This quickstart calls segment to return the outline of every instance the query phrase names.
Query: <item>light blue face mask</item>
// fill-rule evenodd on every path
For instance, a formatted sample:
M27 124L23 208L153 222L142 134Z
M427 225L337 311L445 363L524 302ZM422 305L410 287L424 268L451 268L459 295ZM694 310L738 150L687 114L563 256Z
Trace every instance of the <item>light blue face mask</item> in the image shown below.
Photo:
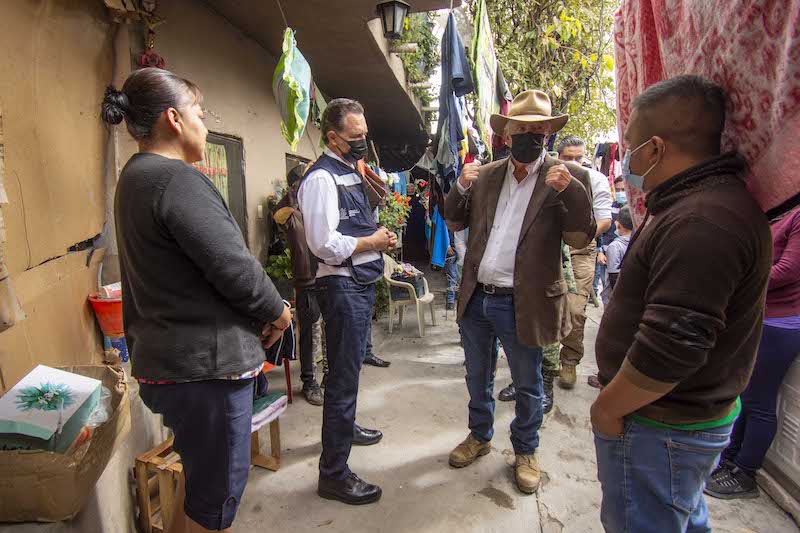
M655 163L642 175L633 174L630 170L630 161L631 155L650 142L653 139L649 139L633 150L626 151L622 164L622 168L623 176L630 186L640 191L644 192L644 179L660 161L661 158Z
M616 193L616 200L620 205L624 205L627 203L627 199L626 192L624 191L619 191L617 192Z

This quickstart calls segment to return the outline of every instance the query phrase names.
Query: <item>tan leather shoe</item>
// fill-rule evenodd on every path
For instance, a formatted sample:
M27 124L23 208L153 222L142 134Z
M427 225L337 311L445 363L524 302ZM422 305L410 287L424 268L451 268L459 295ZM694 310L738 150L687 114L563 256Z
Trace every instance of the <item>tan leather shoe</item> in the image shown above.
M457 468L462 468L468 466L474 462L477 457L488 454L491 450L491 445L489 442L481 443L470 435L450 453L449 460L450 465Z
M526 494L533 494L539 487L541 479L541 472L537 461L534 455L516 455L515 474L517 485L520 491Z
M575 365L562 364L560 374L560 378L559 383L562 388L567 389L572 389L575 385L577 378L576 369Z

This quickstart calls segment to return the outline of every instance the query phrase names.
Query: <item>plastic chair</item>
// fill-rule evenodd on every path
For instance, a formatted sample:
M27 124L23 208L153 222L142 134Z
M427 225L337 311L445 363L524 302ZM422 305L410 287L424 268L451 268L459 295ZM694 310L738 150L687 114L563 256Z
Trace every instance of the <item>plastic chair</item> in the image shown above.
M420 337L425 337L425 323L423 306L429 306L433 326L437 326L434 304L434 294L429 291L427 280L423 277L424 289L424 294L418 297L415 288L412 284L391 279L391 275L398 270L399 265L395 260L384 253L384 277L390 287L389 296L389 332L392 334L395 309L399 311L399 325L403 326L404 310L406 305L415 305L417 313L419 332ZM408 291L409 298L401 300L393 300L391 292L391 287L399 287Z

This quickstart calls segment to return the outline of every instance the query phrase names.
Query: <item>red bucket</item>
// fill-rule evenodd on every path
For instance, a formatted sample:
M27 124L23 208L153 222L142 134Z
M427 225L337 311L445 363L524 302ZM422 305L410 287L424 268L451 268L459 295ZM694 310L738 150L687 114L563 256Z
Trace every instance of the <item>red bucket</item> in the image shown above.
M88 297L100 326L104 334L111 338L118 338L124 336L122 303L122 298L109 298L111 299L98 298L97 294L93 294Z

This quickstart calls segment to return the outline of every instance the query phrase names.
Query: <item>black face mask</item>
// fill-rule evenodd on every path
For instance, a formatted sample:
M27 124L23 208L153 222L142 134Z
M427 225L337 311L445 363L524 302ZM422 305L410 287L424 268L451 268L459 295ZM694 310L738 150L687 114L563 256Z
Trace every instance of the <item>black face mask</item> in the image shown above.
M544 149L545 135L528 132L523 134L511 135L512 140L511 153L514 159L519 162L525 164L531 163L539 157Z
M344 155L346 159L350 159L352 163L354 163L364 158L368 152L368 145L366 139L362 139L351 141L346 140L337 133L338 136L349 145L350 151Z

